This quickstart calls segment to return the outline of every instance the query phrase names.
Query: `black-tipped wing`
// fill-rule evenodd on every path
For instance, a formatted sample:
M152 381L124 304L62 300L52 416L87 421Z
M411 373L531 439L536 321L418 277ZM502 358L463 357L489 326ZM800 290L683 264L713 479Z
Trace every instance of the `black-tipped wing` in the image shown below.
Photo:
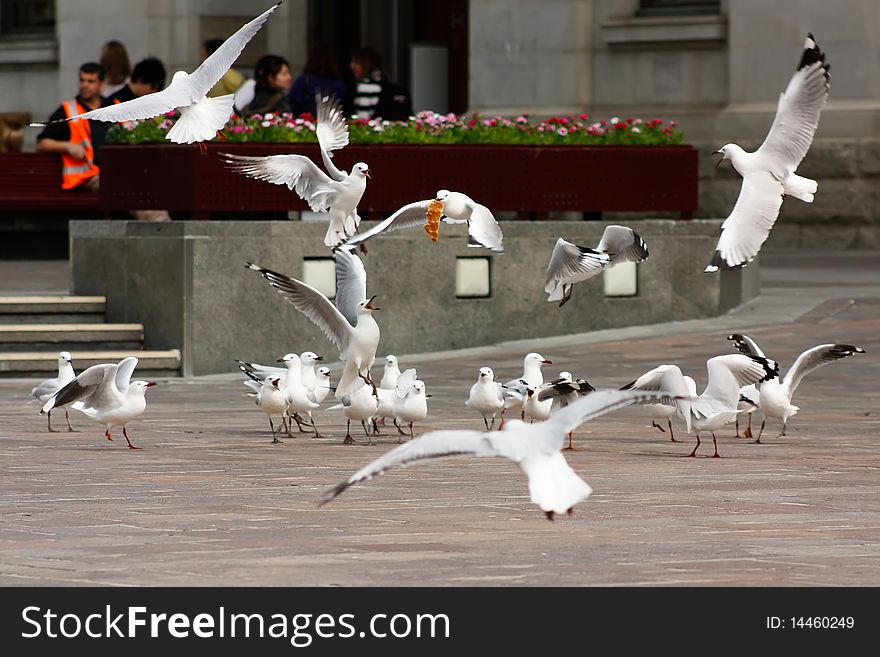
M765 140L756 153L766 156L778 165L772 169L778 176L783 176L797 167L805 156L811 144L818 125L821 111L827 100L830 88L830 67L825 61L825 56L810 34L806 38L802 55L797 69L779 100L776 114L771 128Z
M266 269L249 262L245 265L250 269L258 272L286 299L298 310L309 318L341 352L346 349L351 340L352 328L348 321L339 311L321 292L302 282L274 271Z
M109 388L114 385L114 380L118 368L117 364L99 364L86 369L72 381L59 390L55 395L44 404L41 412L48 412L54 408L64 406L82 400L86 406L99 407L109 400L111 393Z
M585 280L600 273L610 262L609 254L587 247L578 246L559 237L555 245L547 268L545 290L550 296L547 300L552 301L562 299L562 286Z
M580 378L573 381L561 380L556 380L551 382L538 392L538 400L541 401L548 399L567 396L574 393L582 396L596 390L590 383Z
M402 466L424 460L462 455L485 456L496 456L501 454L493 444L493 434L472 431L442 430L429 432L409 442L400 445L363 468L328 492L319 505L326 504L352 485L378 475L393 467Z
M793 394L803 377L817 368L839 359L851 356L857 353L865 353L865 350L859 347L845 344L823 344L812 348L799 355L795 362L785 375L782 383L788 386L791 394Z
M503 235L500 227L490 210L484 205L474 203L471 207L471 213L468 223L468 247L482 247L498 252L503 252Z
M736 349L741 353L750 356L765 357L764 353L753 339L743 334L736 333L727 336L727 339L733 341Z
M649 255L646 243L637 233L628 227L616 225L609 225L605 230L596 250L606 252L609 256L611 265L626 261L640 262L646 259Z

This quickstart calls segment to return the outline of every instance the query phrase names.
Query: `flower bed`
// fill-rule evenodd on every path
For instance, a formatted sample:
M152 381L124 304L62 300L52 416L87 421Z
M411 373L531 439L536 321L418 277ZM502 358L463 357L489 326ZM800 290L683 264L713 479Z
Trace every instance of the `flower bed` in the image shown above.
M573 146L625 145L632 146L678 145L683 138L674 121L666 122L657 118L649 120L613 117L607 120L591 121L587 115L556 117L534 122L526 115L509 118L498 116L486 117L476 114L460 115L423 112L407 121L349 120L350 142L354 144L492 144L496 145ZM296 118L289 114L269 114L255 115L246 119L233 115L222 131L226 141L254 143L317 143L314 118L306 113ZM144 121L136 121L114 126L107 135L107 143L161 143L174 122L172 114Z

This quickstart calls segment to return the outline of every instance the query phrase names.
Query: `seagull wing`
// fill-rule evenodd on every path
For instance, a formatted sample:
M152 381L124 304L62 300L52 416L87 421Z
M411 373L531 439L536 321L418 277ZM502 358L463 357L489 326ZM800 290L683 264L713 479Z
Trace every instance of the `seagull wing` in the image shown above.
M114 380L117 370L117 364L100 364L89 367L85 370L72 381L62 388L50 399L44 405L41 412L47 412L56 407L64 406L80 400L87 407L99 407L114 399L112 385L115 389Z
M341 352L347 348L352 338L352 327L348 321L330 301L321 292L302 282L274 271L262 268L252 263L246 263L248 268L258 272L286 299L298 310L309 318Z
M728 340L734 341L734 345L739 352L746 355L752 356L765 357L764 353L753 339L743 334L734 333L728 336Z
M126 393L129 388L132 375L139 361L136 357L127 357L117 363L117 371L114 379L116 388L122 393Z
M190 105L191 101L185 89L178 85L173 84L164 90L146 95L127 101L110 105L83 113L61 121L67 121L77 119L89 119L107 122L116 122L147 119L172 111L177 107ZM37 126L44 124L31 124Z
M779 368L777 362L761 357L749 356L742 354L728 354L707 359L708 384L701 397L720 402L728 409L734 409L738 403L740 387L771 379L778 376Z
M719 269L731 269L744 266L754 259L766 239L778 216L783 198L783 184L767 172L755 172L744 177L739 196L731 213L722 224L721 233L713 259L705 269L706 272L713 272Z
M610 261L609 255L591 248L578 246L559 237L554 247L547 270L545 292L552 294L559 284L570 284L585 280L600 273Z
M634 231L628 227L616 225L609 225L605 230L596 250L602 252L606 252L609 256L611 265L626 261L641 262L649 256L647 246L642 238Z
M388 233L407 228L426 225L426 212L433 199L428 199L411 203L400 208L387 218L366 231L356 234L341 244L339 248L351 249L377 235L383 233Z
M245 24L236 32L224 41L218 49L203 61L197 69L186 78L187 84L191 88L193 96L190 102L201 99L227 72L239 56L248 43L280 4L280 1L251 21Z
M675 406L680 417L685 421L689 433L691 429L691 402L689 398L693 396L679 367L675 365L663 364L644 374L634 381L621 388L623 390L630 390L646 392L653 391L665 391L664 396L660 398L659 403L669 406ZM686 399L676 399L676 397L683 397Z
M363 264L358 256L344 249L336 249L333 254L335 264L337 284L336 289L336 307L352 327L357 324L357 314L358 306L367 298L366 293L367 275Z
M498 252L503 252L503 235L500 227L490 210L485 206L474 202L471 206L471 213L468 223L468 247L483 247Z
M417 372L415 368L408 368L402 372L398 378L395 388L397 396L400 398L404 398L408 393L413 384L417 379Z
M782 383L789 388L789 395L793 394L803 377L817 368L839 359L854 355L856 353L866 353L863 348L845 344L822 344L814 347L800 354L794 363L785 375Z
M349 132L343 109L339 100L334 96L322 96L317 102L317 121L316 134L324 164L332 179L341 182L347 178L347 174L336 167L332 160L332 151L345 147L349 142Z
M312 211L319 212L328 210L340 193L339 183L332 180L307 157L294 154L275 155L262 157L237 155L228 153L221 153L222 160L232 169L246 176L278 185L286 185L308 203Z
M821 51L810 33L806 39L801 59L786 89L780 96L774 121L763 144L756 152L768 158L774 165L772 171L781 178L798 166L808 151L819 123L820 113L826 102L829 94L829 66L825 61L825 53Z
M492 434L473 431L441 430L426 433L393 449L360 470L328 492L318 506L329 502L352 485L378 475L395 466L403 466L423 460L461 455L486 456L499 456Z

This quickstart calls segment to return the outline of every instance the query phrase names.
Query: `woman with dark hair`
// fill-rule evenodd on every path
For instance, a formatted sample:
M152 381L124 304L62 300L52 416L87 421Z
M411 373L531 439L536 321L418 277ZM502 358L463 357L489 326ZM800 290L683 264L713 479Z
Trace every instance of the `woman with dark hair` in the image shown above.
M256 64L254 78L256 83L253 100L243 108L241 114L246 117L255 114L264 114L268 112L279 113L292 113L292 107L287 95L292 79L289 64L285 58L275 55L264 55Z
M102 88L101 95L107 98L127 85L132 71L130 60L126 47L120 41L112 40L105 43L102 47L99 63L104 72L104 83Z
M302 74L297 77L289 93L289 97L294 113L298 115L307 112L316 115L316 97L319 93L326 95L334 95L342 101L346 99L347 87L339 72L333 49L324 43L318 42L313 44L309 51L307 60Z

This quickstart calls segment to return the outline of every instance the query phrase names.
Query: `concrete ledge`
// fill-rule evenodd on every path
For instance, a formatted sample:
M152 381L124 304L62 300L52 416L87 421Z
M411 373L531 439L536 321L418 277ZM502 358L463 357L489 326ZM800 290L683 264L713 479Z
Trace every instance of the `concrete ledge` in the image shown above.
M646 241L651 255L639 268L637 297L605 298L601 277L576 285L572 301L561 309L545 300L544 277L551 250L558 236L583 245L597 245L607 222L503 222L505 253L499 256L481 249L467 249L464 226L441 226L440 241L433 245L421 230L408 230L372 240L363 259L369 276L368 294L377 294L378 318L383 333L378 353L411 353L478 346L506 340L577 333L604 328L715 316L748 300L757 293L757 263L742 270L713 275L702 273L714 249L721 221L641 220L630 224ZM133 221L72 221L70 231L74 294L102 294L107 297L107 321L144 323L146 349L181 348L184 376L233 371L235 358L270 362L286 352L312 349L333 361L339 354L318 329L288 303L256 273L245 270L245 260L301 278L304 257L327 257L330 251L323 245L324 223L251 221L146 223ZM491 257L492 297L469 299L455 297L455 257L479 255Z

